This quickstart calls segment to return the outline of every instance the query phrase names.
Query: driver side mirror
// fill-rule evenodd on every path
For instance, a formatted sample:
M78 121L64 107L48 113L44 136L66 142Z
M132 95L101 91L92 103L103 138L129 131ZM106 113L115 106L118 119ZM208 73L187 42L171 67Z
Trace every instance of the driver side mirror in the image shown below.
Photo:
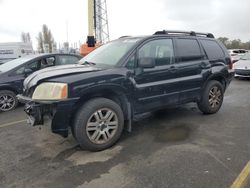
M143 57L145 58L140 58L138 63L139 67L144 68L154 68L155 66L155 59L153 58L147 57Z

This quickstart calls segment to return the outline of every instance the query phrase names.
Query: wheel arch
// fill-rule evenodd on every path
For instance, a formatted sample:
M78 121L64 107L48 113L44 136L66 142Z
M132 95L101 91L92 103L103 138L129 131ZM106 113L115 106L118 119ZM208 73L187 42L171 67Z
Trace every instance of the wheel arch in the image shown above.
M81 106L91 99L98 98L102 97L105 98L112 100L118 104L121 108L123 112L124 116L125 124L125 129L129 131L130 132L131 131L132 111L131 104L127 96L124 88L120 87L113 87L115 86L109 87L110 86L102 87L97 87L99 86L92 88L89 90L88 91L84 91L80 98L77 102L72 114L71 121L71 125L72 125L77 111Z
M211 80L215 80L221 83L223 87L224 92L225 92L226 86L226 79L223 74L219 73L215 74L214 74L207 79L205 84L204 85L203 90L205 88L209 81L210 82Z

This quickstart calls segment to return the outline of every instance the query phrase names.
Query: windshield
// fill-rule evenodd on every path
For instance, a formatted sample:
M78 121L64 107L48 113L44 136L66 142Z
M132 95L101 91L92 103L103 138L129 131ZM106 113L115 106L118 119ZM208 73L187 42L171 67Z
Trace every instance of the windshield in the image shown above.
M243 55L241 59L246 60L250 60L250 53L246 53L244 56Z
M18 58L11 61L9 61L1 65L0 66L0 72L6 72L11 70L16 67L18 67L18 66L23 64L24 63L34 58L34 56L27 56L19 58Z
M139 39L140 38L136 38L132 39L126 39L113 41L102 46L98 48L80 60L80 64L88 63L101 64L112 65L112 66L116 65L123 56L134 46Z

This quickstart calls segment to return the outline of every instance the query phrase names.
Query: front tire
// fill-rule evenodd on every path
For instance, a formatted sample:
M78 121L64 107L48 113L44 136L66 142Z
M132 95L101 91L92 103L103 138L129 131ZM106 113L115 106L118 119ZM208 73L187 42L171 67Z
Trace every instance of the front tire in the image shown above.
M96 98L90 100L83 105L79 110L76 115L73 127L74 135L79 144L82 149L87 149L91 151L100 151L106 149L110 147L116 143L120 137L123 130L124 124L124 119L123 112L120 106L115 102L109 99L103 98Z
M15 93L11 91L7 90L1 90L0 93L0 112L5 112L10 111L16 108L18 104L18 101Z
M222 85L220 82L213 80L209 82L208 83L202 94L201 99L197 104L198 104L198 108L205 114L213 114L217 112L220 108L223 102L224 96L224 90Z

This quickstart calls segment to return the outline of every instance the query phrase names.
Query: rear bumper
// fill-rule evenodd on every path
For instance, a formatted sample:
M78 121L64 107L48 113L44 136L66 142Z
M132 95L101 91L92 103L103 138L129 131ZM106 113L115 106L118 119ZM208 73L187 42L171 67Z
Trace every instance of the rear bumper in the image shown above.
M70 99L62 101L40 101L38 102L24 96L20 95L17 96L20 102L25 103L25 108L24 110L28 116L28 122L33 126L41 125L50 124L52 132L60 135L64 137L68 137L68 130L71 122L72 112L74 111L74 107L78 98Z

